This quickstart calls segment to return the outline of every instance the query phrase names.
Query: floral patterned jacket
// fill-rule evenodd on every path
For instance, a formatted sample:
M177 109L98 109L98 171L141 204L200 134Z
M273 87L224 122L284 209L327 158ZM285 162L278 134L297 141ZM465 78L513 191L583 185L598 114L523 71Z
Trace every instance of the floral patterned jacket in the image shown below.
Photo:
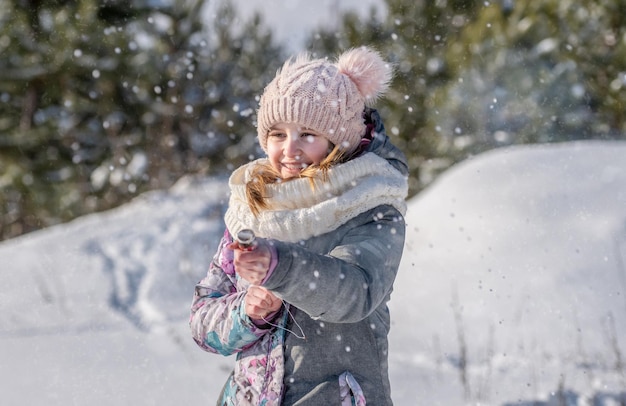
M232 242L232 238L226 229L207 275L196 287L192 309L191 325L200 329L194 337L203 337L196 342L205 350L224 355L238 354L236 366L224 389L222 405L280 405L283 378L284 372L282 347L284 339L284 330L277 328L270 329L257 327L245 313L243 303L244 296L249 283L235 274L233 263L233 251L225 247ZM284 325L287 313L284 307L274 319L277 325Z

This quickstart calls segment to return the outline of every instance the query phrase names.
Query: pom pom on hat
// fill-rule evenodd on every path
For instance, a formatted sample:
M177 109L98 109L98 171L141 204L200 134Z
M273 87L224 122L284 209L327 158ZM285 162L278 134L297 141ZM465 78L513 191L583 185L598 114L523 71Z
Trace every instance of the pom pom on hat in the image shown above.
M377 52L369 48L362 47L347 51L338 58L337 65L339 72L345 74L353 81L361 95L365 98L366 105L375 102L388 88L392 77L392 73L389 67L381 58Z
M336 63L323 59L313 59L307 54L302 54L286 62L266 88L261 98L257 118L257 131L261 147L267 152L267 135L273 125L281 122L296 123L325 135L332 143L349 153L356 149L365 133L366 128L363 116L363 111L366 105L370 106L388 89L392 76L391 68L376 51L366 46L349 50L339 56Z

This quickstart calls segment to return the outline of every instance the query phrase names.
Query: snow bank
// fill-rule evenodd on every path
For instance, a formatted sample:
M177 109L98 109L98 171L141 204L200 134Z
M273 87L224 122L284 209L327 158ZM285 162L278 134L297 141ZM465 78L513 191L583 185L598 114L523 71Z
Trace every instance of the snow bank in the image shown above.
M626 399L624 360L626 337L626 142L582 142L501 149L483 154L454 167L409 203L407 244L391 304L392 318L390 369L396 405L530 404L557 400L559 387L569 390L567 399ZM95 405L127 404L154 405L213 403L234 360L201 352L192 341L187 329L188 307L195 282L203 275L223 230L222 217L227 194L225 179L189 179L181 180L172 190L149 193L118 209L0 243L0 306L0 378L4 404Z
M626 348L626 162L626 143L581 142L555 145L540 145L494 150L452 168L420 196L412 201L406 218L409 236L399 278L391 305L395 323L392 330L392 355L395 359L395 388L404 397L422 399L424 404L460 404L456 401L437 403L456 385L455 393L468 394L470 399L481 404L500 404L505 401L546 399L561 386L575 390L581 396L599 391L618 392L626 387L623 352Z

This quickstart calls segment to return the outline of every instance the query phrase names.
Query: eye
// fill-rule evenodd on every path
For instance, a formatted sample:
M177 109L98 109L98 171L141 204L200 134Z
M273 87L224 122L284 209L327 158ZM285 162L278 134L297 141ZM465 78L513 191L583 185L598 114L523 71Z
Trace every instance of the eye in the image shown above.
M317 135L313 133L302 133L301 136L304 140L310 143L312 143L314 142Z
M272 131L268 133L268 137L284 138L286 136L285 133L284 133L280 131Z

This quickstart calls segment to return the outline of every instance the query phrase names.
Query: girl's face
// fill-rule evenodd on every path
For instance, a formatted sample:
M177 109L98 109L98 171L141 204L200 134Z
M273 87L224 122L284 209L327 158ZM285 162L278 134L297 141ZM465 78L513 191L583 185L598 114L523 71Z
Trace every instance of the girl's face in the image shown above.
M280 123L273 126L268 134L267 143L267 152L269 161L272 167L280 174L282 179L297 177L302 170L312 164L319 164L329 153L332 146L329 140L321 134L309 129L303 128L295 123Z

